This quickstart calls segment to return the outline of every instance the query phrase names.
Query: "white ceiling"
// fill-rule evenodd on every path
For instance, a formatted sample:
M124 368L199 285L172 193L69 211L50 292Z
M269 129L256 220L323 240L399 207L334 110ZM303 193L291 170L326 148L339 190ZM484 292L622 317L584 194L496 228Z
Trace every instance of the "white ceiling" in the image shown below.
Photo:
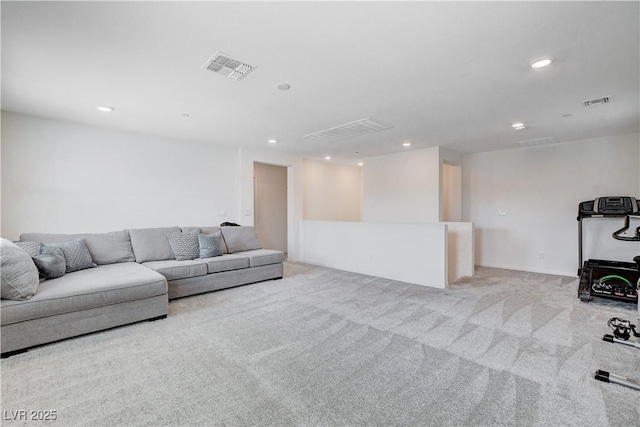
M145 2L2 2L2 109L182 139L281 150L317 159L330 154L335 160L352 163L364 157L403 150L405 140L413 143L409 149L443 146L466 153L518 147L517 141L554 137L558 142L639 131L640 34L638 2ZM393 125L389 130L330 143L306 140L304 135L368 117ZM239 82L200 68L218 50L258 68ZM532 70L529 63L542 56L557 58L547 69ZM609 104L584 107L582 101L609 95ZM510 128L513 121L524 121L528 128L517 132ZM114 105L114 113L98 113L96 105ZM291 84L289 92L275 89L281 81ZM279 144L268 145L268 138L278 138Z

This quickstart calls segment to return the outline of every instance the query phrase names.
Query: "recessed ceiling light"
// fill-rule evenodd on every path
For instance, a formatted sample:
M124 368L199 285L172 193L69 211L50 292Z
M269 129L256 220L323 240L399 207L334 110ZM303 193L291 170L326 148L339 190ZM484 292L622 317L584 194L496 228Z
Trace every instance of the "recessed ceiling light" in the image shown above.
M522 130L526 128L526 126L521 122L514 122L516 123L512 123L512 128L516 130Z
M116 109L112 106L106 105L100 105L102 106L98 106L97 109L102 112L112 112Z
M358 166L362 166L365 164L363 162L359 162L358 165Z
M404 147L408 147L411 146L411 142L406 142L402 144Z
M331 156L325 156L324 159L327 160L331 160L332 159Z
M268 143L272 144L276 144L278 141L275 139L270 139L269 138Z
M551 64L555 59L556 58L541 58L531 63L531 68L536 69L543 68Z
M276 86L277 89L284 91L288 90L292 87L287 83L281 82L283 83L278 83Z

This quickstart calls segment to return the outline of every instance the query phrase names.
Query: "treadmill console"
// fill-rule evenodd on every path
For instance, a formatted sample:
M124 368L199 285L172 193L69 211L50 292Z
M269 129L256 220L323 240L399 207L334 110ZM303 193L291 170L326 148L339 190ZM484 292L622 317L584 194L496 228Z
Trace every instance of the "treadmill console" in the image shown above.
M590 201L580 202L579 207L578 219L589 217L623 217L629 215L640 215L638 200L632 197L620 196L609 196L607 197L601 197Z

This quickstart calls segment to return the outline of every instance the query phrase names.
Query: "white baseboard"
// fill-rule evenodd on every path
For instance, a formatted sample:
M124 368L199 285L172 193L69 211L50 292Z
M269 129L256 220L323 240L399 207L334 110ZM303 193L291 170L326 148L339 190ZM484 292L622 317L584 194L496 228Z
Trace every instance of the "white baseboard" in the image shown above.
M482 267L497 268L501 269L521 271L535 273L554 275L572 277L577 277L577 268L573 271L570 272L566 271L560 271L541 269L536 269L528 268L521 266L517 266L498 264L489 264L483 263L481 264L476 264L476 267Z

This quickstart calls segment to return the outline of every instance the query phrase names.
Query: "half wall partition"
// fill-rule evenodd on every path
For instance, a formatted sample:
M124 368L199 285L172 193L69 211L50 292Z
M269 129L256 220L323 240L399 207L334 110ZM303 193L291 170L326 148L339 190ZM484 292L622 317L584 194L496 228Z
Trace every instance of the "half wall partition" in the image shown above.
M304 220L302 224L302 261L313 264L436 288L446 288L450 282L464 276L473 276L474 269L473 254L473 223L398 224L394 223L319 221Z

